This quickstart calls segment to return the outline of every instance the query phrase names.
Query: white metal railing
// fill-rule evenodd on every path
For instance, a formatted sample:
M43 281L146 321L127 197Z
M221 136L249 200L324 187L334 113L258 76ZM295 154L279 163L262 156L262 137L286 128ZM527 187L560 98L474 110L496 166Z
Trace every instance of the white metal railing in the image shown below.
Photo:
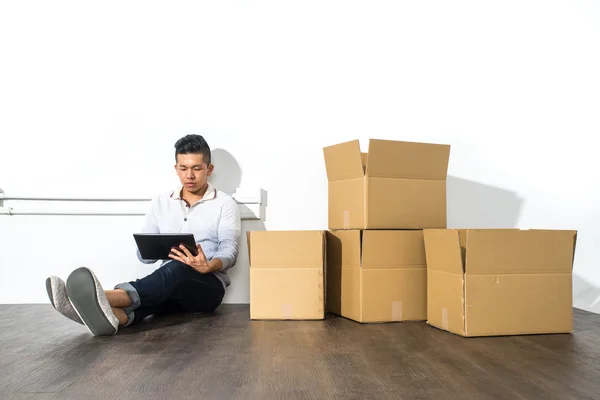
M122 211L100 210L77 210L43 209L15 209L11 207L4 208L0 208L0 215L7 215L11 216L16 215L61 215L66 216L70 215L105 216L129 216L144 215L145 213L141 211Z
M74 216L137 216L144 215L147 210L101 210L55 209L37 208L39 209L5 207L3 202L8 201L56 202L109 202L113 203L124 202L148 202L152 199L146 198L125 198L103 197L52 197L34 196L8 195L0 188L0 215L16 216L21 215L41 215ZM239 190L232 196L236 201L240 210L240 215L243 220L256 220L261 219L262 190Z
M8 196L4 194L0 188L0 200L30 201L57 201L98 202L136 202L149 201L152 199L146 198L119 198L101 197L95 198L73 197L67 197L63 198L57 197L42 197L20 196Z

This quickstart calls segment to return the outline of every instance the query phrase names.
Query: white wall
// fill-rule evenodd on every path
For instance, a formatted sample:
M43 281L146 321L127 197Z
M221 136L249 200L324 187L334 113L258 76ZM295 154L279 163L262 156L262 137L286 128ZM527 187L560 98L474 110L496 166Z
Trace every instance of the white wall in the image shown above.
M241 186L265 188L268 198L266 229L326 229L327 220L327 186L321 148L326 145L358 138L366 145L368 137L446 143L452 144L448 189L449 226L505 226L579 229L573 296L578 307L600 310L600 211L598 147L593 145L600 130L600 10L598 3L563 1L445 2L375 2L319 1L290 2L271 1L163 3L135 2L2 2L0 8L0 186L8 193L56 195L150 196L176 183L173 169L173 141L188 132L203 133L212 147L239 166L236 179ZM0 216L0 303L45 302L44 279L49 274L65 275L80 264L91 265L107 287L152 271L136 261L131 234L141 226L141 217L12 217ZM248 301L246 256L242 252L226 302Z

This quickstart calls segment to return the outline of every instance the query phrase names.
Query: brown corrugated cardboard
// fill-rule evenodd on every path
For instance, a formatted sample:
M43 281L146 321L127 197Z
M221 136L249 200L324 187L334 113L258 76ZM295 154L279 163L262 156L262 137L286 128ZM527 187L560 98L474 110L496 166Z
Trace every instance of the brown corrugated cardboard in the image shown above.
M385 322L426 320L426 271L423 232L419 230L338 230L328 232L327 239L327 310L334 313L359 322Z
M324 273L325 251L325 231L252 231L247 234L250 264L250 319L303 320L324 319Z
M359 141L355 140L323 148L328 180L328 225L330 230L347 229L405 229L446 228L446 179L450 148L449 145L370 139L368 153L361 153Z
M424 231L427 268L427 320L430 325L464 336L489 336L523 334L570 333L573 329L572 294L572 269L577 231L561 230L477 229L466 230L432 229Z

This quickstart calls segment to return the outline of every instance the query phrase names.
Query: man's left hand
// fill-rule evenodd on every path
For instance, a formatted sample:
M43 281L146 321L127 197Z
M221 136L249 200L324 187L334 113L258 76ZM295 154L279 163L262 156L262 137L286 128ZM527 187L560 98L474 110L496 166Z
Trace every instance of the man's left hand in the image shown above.
M213 271L213 266L208 262L200 244L197 244L198 255L194 256L183 244L179 246L180 249L176 248L172 248L169 257L173 259L181 262L191 267L197 271L202 274L206 274Z

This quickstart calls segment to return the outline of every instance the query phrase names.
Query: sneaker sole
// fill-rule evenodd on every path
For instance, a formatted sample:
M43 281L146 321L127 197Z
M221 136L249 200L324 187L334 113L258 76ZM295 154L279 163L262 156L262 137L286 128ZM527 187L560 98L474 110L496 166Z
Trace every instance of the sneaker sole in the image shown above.
M97 296L94 278L87 269L83 268L74 271L67 280L66 285L70 300L78 315L92 334L99 336L116 334L117 330L111 323L100 306Z
M47 278L46 281L46 288L48 295L50 301L53 307L56 309L56 307L54 303L53 296L51 280L51 278Z

